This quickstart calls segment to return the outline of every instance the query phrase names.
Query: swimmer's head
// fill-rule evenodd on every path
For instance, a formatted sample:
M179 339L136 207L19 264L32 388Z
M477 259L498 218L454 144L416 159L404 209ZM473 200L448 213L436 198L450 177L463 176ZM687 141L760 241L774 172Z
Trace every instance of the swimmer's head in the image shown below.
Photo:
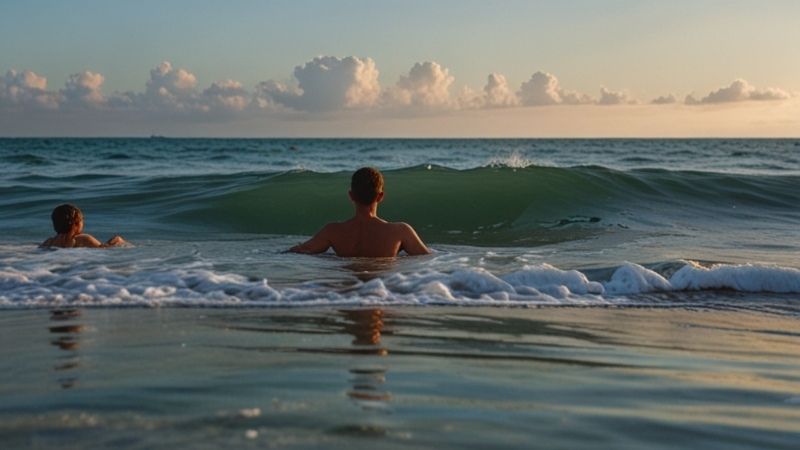
M82 225L83 219L83 214L79 208L71 204L63 204L56 207L53 211L51 215L54 230L59 234L66 234L71 232Z
M383 176L377 169L370 167L365 167L357 170L352 176L351 181L351 187L350 194L352 199L356 202L363 205L369 205L380 199L383 192L384 182Z

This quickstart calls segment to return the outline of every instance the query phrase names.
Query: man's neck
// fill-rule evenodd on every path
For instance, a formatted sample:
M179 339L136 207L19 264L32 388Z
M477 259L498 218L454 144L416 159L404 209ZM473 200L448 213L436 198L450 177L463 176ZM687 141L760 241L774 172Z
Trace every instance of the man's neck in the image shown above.
M377 218L377 209L378 203L373 203L369 205L365 205L357 204L355 207L355 217L357 218L366 219Z

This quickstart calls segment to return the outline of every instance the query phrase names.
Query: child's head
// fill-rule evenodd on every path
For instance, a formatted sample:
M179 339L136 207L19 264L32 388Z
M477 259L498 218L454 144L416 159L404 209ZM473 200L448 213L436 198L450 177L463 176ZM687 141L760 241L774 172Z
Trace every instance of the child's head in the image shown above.
M83 224L83 215L79 208L71 204L63 204L56 207L51 214L54 230L59 234L65 234L76 231L79 234Z

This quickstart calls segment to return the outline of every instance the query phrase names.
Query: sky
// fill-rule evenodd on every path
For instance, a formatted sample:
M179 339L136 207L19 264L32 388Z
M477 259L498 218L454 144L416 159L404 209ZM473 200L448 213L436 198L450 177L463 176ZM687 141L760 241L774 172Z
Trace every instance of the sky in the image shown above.
M0 5L0 136L230 136L559 137L800 136L800 1L629 1L625 0L499 1L329 1L87 1L4 0Z

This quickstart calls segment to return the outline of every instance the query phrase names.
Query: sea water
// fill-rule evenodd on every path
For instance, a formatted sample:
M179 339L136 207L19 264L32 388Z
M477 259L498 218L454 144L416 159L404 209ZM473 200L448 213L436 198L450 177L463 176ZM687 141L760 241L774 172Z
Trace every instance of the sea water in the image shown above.
M0 142L0 308L48 308L58 306L155 306L178 305L228 306L421 305L678 305L687 301L728 308L743 307L797 313L796 293L800 293L800 141L787 139L751 140L579 140L241 139L4 139ZM353 212L347 196L351 171L368 164L384 170L386 197L379 210L383 218L411 223L434 252L431 256L378 260L342 259L329 254L316 257L283 253L328 222L347 219ZM108 251L36 249L36 245L53 234L48 213L65 201L77 204L85 214L85 231L103 240L120 233L135 247Z
M800 435L800 261L800 140L440 140L160 139L2 139L0 148L0 448L10 448L560 448L796 448ZM367 164L384 170L387 192L379 212L386 220L410 222L433 250L430 256L370 259L284 253L328 222L347 219L352 212L347 193L351 171ZM104 240L121 233L134 247L103 250L36 248L52 231L49 212L64 201L77 204L85 214L86 231Z

